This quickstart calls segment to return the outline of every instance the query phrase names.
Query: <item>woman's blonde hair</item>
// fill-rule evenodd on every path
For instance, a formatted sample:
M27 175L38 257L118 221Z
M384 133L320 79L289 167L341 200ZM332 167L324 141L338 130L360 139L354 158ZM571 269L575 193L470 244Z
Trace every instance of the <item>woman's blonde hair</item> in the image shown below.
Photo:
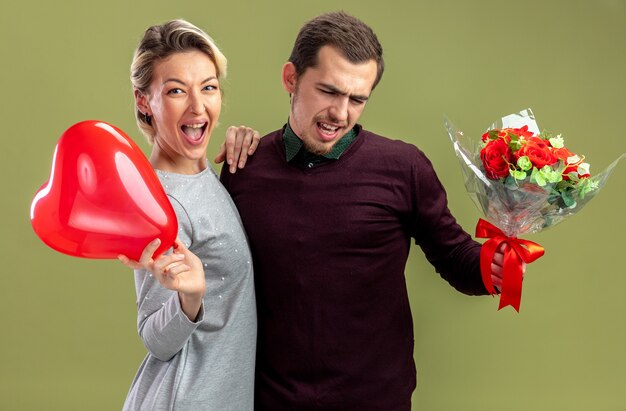
M135 51L131 66L131 82L134 89L143 94L148 94L153 75L154 67L156 63L176 53L197 50L206 54L215 65L218 79L221 80L226 77L227 59L219 49L212 38L202 30L187 21L180 19L175 19L160 25L155 25L148 28ZM151 123L151 118L136 108L135 115L138 126L151 144L154 142L155 130Z

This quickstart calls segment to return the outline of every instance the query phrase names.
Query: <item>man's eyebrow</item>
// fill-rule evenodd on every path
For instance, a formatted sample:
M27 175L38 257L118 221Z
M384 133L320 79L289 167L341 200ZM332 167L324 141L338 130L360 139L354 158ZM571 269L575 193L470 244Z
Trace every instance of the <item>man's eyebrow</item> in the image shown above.
M370 97L366 95L349 95L344 91L341 90L334 86L333 85L320 82L321 83L317 83L319 87L321 87L329 91L342 96L347 96L352 99L363 101L367 101Z

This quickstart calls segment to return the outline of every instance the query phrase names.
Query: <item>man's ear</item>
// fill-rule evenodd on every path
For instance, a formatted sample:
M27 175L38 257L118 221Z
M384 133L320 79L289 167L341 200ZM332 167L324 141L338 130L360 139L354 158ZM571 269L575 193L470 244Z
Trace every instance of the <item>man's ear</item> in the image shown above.
M282 82L285 89L289 94L293 94L296 87L297 75L295 66L292 62L288 62L284 64L282 72Z
M135 88L134 93L134 94L136 105L137 110L144 114L145 115L152 115L148 102L148 100L147 96L143 93L136 89Z

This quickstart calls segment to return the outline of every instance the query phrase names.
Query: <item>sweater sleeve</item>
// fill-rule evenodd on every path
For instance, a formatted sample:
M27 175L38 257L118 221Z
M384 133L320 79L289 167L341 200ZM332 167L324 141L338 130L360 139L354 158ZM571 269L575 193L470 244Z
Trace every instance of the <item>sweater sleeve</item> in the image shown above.
M168 361L180 351L204 318L204 305L202 305L197 319L194 323L183 312L177 292L164 288L148 270L135 270L135 281L137 293L138 321L138 332L145 346L152 355L162 361ZM178 218L179 228L178 238L189 247L191 243L193 234L189 218L183 207L170 195L170 200Z
M427 259L435 268L437 272L457 290L468 295L481 295L488 294L482 282L479 265L481 244L472 239L458 224L448 208L446 192L435 172L430 161L419 149L413 169L414 191L413 197L415 213L413 222L412 235L417 243L423 250Z

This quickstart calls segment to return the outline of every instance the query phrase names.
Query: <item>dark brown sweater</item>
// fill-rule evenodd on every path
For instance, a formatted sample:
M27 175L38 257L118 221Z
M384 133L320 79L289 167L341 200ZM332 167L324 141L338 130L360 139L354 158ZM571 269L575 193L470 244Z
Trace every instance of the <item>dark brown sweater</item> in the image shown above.
M404 274L412 237L440 275L459 291L468 294L486 294L479 271L480 245L462 230L448 210L446 194L426 156L413 145L379 136L357 127L358 136L339 159L310 168L296 161L286 162L281 129L263 137L257 151L244 168L233 175L222 169L222 180L238 208L248 235L254 263L259 323L256 383L256 410L410 410L410 398L417 382L413 355L413 327Z

